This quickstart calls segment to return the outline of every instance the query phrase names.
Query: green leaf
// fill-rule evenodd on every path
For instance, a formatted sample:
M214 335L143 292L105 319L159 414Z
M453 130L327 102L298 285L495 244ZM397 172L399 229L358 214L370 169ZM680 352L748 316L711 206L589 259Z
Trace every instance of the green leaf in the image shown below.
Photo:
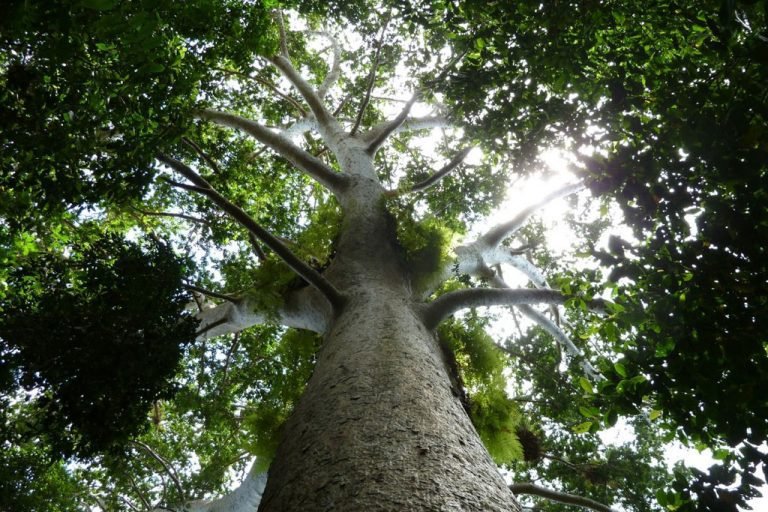
M579 406L579 412L584 416L588 418L595 418L599 417L600 413L599 408L594 407Z
M575 425L571 430L575 433L580 434L584 433L589 432L593 424L592 420Z
M592 384L587 378L583 377L579 377L578 382L581 388L586 392L592 394L594 394L594 392Z
M618 362L614 363L614 368L617 374L618 374L622 377L625 378L627 377L627 373L626 368L622 363Z

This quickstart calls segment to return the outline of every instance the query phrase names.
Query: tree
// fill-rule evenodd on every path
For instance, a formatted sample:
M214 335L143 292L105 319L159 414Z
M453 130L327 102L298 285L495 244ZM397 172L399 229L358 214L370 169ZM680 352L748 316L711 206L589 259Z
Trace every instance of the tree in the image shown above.
M1 178L0 377L4 443L2 500L18 508L72 510L86 503L106 509L173 507L197 510L390 509L520 510L496 464L508 466L518 477L546 477L571 496L517 481L511 490L601 507L572 493L648 511L666 506L728 511L753 494L766 429L765 402L756 392L728 403L729 395L765 380L764 293L755 286L764 275L763 181L766 166L764 70L751 64L764 50L765 7L752 3L712 6L624 1L603 5L522 2L515 7L468 2L300 3L307 30L291 31L271 2L89 2L9 3L2 27L3 166ZM577 164L590 191L617 197L641 245L612 238L607 251L596 246L605 221L582 226L583 250L614 269L606 284L597 270L571 270L535 243L541 231L526 223L539 207L584 188L581 182L553 191L506 222L460 242L470 223L500 203L509 176L523 173L542 145L554 141L599 149ZM658 461L662 444L673 436L714 448L727 465L692 477L681 468L672 479ZM514 306L532 325L515 340L496 344L488 334L488 306ZM596 433L621 417L631 418L637 438L627 446L602 448ZM735 204L740 215L755 215L754 243L722 234ZM341 18L349 20L368 42L344 48L341 33L319 28ZM228 468L246 469L241 486L216 501L193 501L206 493L222 490ZM442 129L435 156L416 152L422 133ZM502 269L519 269L529 285L510 289ZM473 144L484 149L482 164L463 164ZM407 89L411 99L391 101L375 92ZM684 219L694 211L700 229L694 234ZM416 104L433 107L430 115L411 115ZM734 371L749 363L755 382ZM735 482L738 464L740 492L723 488ZM194 297L196 310L184 312L184 302ZM723 375L712 386L702 373ZM713 138L713 124L727 131Z

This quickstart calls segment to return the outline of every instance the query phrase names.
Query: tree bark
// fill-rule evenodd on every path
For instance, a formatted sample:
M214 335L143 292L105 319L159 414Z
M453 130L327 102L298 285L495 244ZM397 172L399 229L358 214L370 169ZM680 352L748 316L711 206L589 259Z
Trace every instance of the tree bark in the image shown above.
M375 180L357 175L344 203L346 220L338 244L337 255L326 276L347 299L344 307L332 322L306 390L284 428L283 438L269 472L268 482L259 510L263 512L393 510L422 511L519 511L519 506L488 454L463 407L448 372L446 362L433 333L422 322L420 297L413 296L407 274L396 251L394 230L381 202L382 188Z
M268 485L261 506L262 511L379 510L516 511L514 499L487 453L453 389L438 345L400 290L389 286L369 286L337 319L318 357L317 366L306 391L285 428L284 438L269 473Z

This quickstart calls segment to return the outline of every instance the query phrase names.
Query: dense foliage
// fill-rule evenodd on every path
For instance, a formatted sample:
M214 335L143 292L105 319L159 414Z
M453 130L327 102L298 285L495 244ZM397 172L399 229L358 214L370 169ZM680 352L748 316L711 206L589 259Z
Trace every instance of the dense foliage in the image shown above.
M419 88L423 100L464 130L429 143L436 151L420 153L419 135L400 133L377 159L382 181L411 186L469 144L483 148L482 163L457 169L424 195L393 197L389 205L406 262L417 272L451 258L451 246L479 218L500 204L508 181L532 171L543 148L555 145L574 151L574 168L606 211L614 200L633 229L634 240L606 237L607 215L586 225L573 218L580 252L604 266L585 270L549 253L536 223L520 233L518 241L551 281L574 298L567 311L572 335L605 379L593 383L542 329L522 327L513 340L494 340L485 332L490 322L476 312L443 325L440 331L476 426L496 461L506 465L516 480L544 478L556 487L635 510L733 510L757 493L759 464L768 469L767 328L768 166L768 3L761 1L625 0L496 2L391 1L295 2L311 29L351 27L363 38L343 51L349 64L330 98L339 115L368 125L385 117L386 99L363 100L370 83L381 97ZM171 503L223 489L229 467L242 468L250 455L269 461L279 437L279 428L306 383L320 341L312 334L269 325L194 343L195 326L181 310L193 297L184 283L276 306L286 292L306 285L213 205L177 185L154 161L162 153L200 166L212 184L319 270L330 262L340 217L336 202L279 156L263 150L251 140L194 119L194 110L212 105L282 128L307 112L265 59L278 50L278 32L273 2L59 0L35 3L10 0L0 7L0 370L0 505L19 510L75 510L97 495L113 510L130 503ZM287 40L292 57L318 86L329 70L311 32L294 32ZM713 452L719 463L707 472L663 465L663 446L673 440ZM599 318L586 311L580 296L611 295L607 316ZM630 426L634 440L606 445L598 434L619 423ZM457 275L440 291L488 284ZM322 159L326 148L309 133L301 143ZM177 486L165 482L168 470L158 459L175 468Z

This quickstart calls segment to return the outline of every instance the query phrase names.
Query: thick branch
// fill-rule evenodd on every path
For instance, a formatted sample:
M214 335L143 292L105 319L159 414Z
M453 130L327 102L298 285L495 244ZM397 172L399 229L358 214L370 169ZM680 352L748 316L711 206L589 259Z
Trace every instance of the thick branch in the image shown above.
M565 186L549 194L536 203L525 209L508 222L498 225L481 237L482 242L491 247L497 246L501 241L515 233L528 219L535 211L558 198L566 196L581 190L585 187L583 183L576 183Z
M338 80L341 73L341 69L340 65L341 61L341 47L335 37L331 34L327 32L322 31L320 32L310 32L310 34L314 34L322 36L328 39L331 43L333 54L333 58L329 72L318 89L317 93L321 100L324 99L330 89Z
M532 304L542 303L553 304L562 304L567 299L560 291L546 289L526 289L471 288L447 293L426 306L423 315L425 325L430 329L434 328L443 320L449 316L463 309L485 306Z
M165 181L172 186L185 190L198 193L203 193L204 189L195 185L191 185L179 182L166 178Z
M211 121L221 125L240 130L245 132L272 149L335 193L341 191L346 184L346 178L329 167L318 158L300 148L284 137L250 120L227 113L206 109L196 113L199 118Z
M329 129L335 126L335 121L325 107L321 98L312 88L310 84L296 71L288 59L282 56L277 56L269 59L283 74L299 92L309 106L316 119L321 126Z
M310 284L319 290L328 300L334 308L340 307L344 301L342 295L318 272L299 258L284 244L276 237L260 226L245 212L240 208L232 203L212 187L208 182L189 167L177 160L166 156L160 156L159 159L181 174L199 188L201 193L207 197L271 249L295 272Z
M510 490L516 494L523 494L539 496L554 501L566 504L573 505L601 512L617 512L608 506L585 497L575 495L552 490L530 483L516 483L509 486Z
M267 481L267 472L257 472L257 461L254 461L246 477L240 486L220 498L211 500L197 500L185 503L177 508L155 508L153 512L169 511L188 512L251 512L258 509Z
M414 185L408 192L419 192L427 189L434 185L460 165L472 149L470 146L462 150L453 157L445 166L428 178Z
M405 123L411 108L419 97L418 93L411 98L399 114L393 119L382 127L369 143L366 150L368 154L373 155L389 137Z
M253 326L272 322L289 327L304 329L323 334L328 327L332 313L327 301L313 288L306 287L290 293L284 297L281 305L275 308L266 309L264 305L246 293L244 297L236 302L225 302L199 312L196 317L200 322L199 327L198 338L203 339L238 332Z

